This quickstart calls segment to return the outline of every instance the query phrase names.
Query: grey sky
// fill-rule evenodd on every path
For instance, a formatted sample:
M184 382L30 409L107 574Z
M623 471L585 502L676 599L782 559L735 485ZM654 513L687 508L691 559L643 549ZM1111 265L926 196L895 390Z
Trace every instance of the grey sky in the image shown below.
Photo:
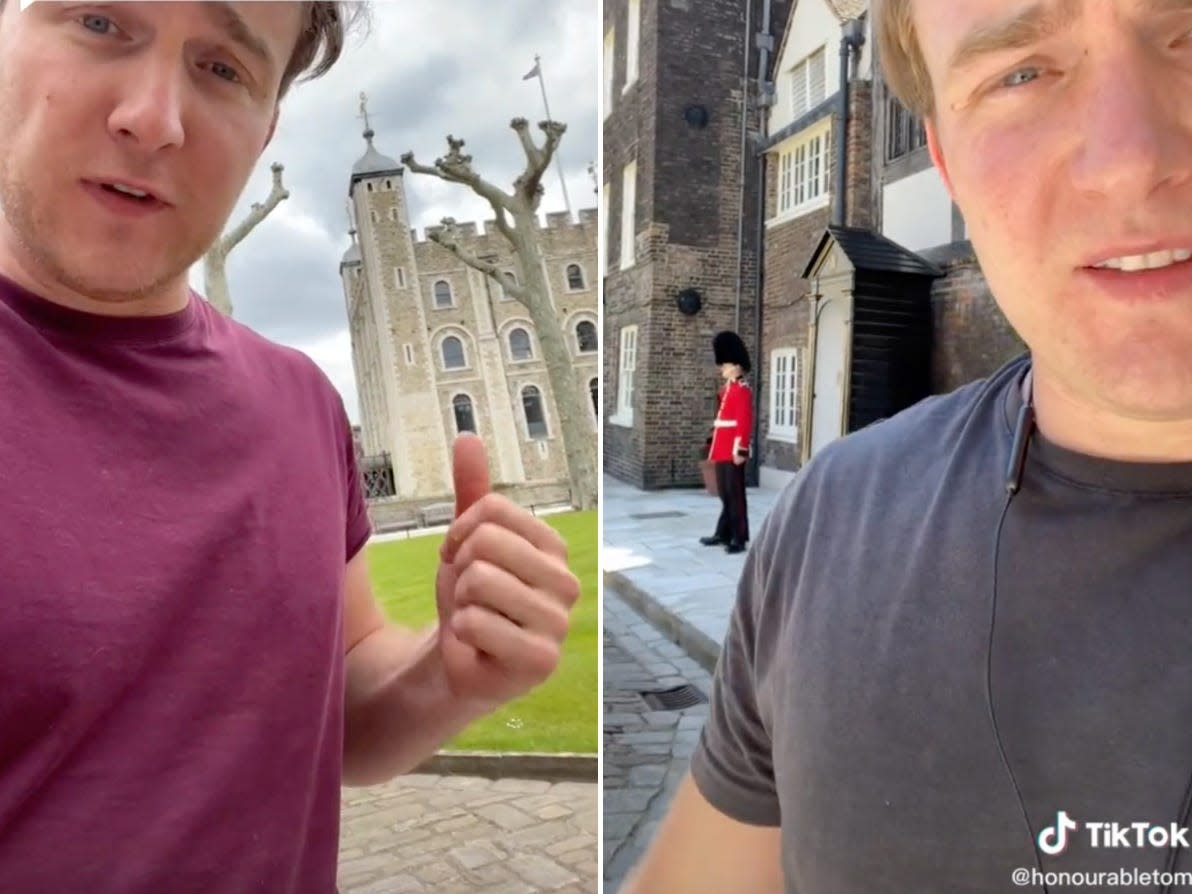
M326 371L344 398L351 420L359 421L339 262L348 245L346 201L350 167L365 152L358 94L365 91L377 150L397 160L407 150L427 165L446 152L446 134L465 139L478 172L507 190L525 162L510 120L523 116L535 124L545 117L538 79L523 80L540 54L552 116L568 125L559 153L573 210L597 206L588 164L597 161L599 9L593 0L374 0L371 30L352 39L338 65L320 79L298 85L284 102L277 133L261 159L227 225L238 223L253 203L264 201L271 188L270 164L281 161L289 197L233 251L227 267L235 317L272 340L304 350ZM405 180L412 225L420 229L448 215L465 222L492 216L488 206L465 188L406 171ZM565 209L556 168L551 167L541 211ZM191 284L202 290L201 263L191 270Z

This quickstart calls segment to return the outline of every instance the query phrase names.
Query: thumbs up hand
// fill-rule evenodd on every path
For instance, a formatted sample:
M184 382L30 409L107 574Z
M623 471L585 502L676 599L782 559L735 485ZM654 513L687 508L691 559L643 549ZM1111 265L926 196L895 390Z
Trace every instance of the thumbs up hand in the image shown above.
M475 704L482 711L490 711L542 683L555 671L569 627L570 611L580 595L579 582L567 567L567 547L559 533L524 509L490 490L486 453L481 438L462 434L454 443L453 470L457 510L442 547L436 582L436 598L439 620L438 642L447 684L455 696Z

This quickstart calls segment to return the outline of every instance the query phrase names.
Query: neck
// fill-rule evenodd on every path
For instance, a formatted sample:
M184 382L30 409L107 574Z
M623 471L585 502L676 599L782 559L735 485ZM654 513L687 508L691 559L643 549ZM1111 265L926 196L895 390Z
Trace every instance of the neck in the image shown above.
M68 308L98 315L115 317L162 316L179 312L186 308L189 300L189 287L185 273L144 290L123 292L90 289L84 284L71 282L57 275L30 252L22 248L6 219L0 213L0 275L44 299Z
M1127 462L1192 462L1192 417L1160 419L1132 416L1071 388L1036 362L1033 366L1033 395L1037 427L1046 438L1061 447L1090 456Z

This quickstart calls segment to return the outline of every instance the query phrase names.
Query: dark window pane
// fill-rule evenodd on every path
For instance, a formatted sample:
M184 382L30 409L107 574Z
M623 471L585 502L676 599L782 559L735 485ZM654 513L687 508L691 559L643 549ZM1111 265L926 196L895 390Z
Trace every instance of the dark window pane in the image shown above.
M462 432L466 431L476 433L476 429L471 399L466 395L460 394L453 399L453 406L457 432Z
M588 321L581 321L576 328L576 332L579 349L582 352L593 352L598 350L598 342L596 328L592 322Z
M532 359L533 353L530 339L528 334L524 329L519 328L512 330L509 336L510 352L513 360L525 360Z
M466 365L462 343L458 337L450 336L443 340L442 345L443 364L445 369L455 369L464 368Z
M545 439L548 435L543 411L541 398L539 390L534 386L527 386L522 392L524 412L529 436L534 439Z

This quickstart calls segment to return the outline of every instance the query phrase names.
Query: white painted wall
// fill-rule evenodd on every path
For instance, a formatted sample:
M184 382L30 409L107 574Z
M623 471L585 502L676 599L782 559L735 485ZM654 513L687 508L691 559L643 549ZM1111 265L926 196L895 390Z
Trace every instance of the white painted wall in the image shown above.
M783 53L775 69L776 102L769 111L768 133L773 134L792 123L789 71L822 45L825 49L826 95L830 97L838 94L840 77L840 44L843 25L823 0L801 0L797 4ZM866 40L860 55L858 73L863 80L871 79L872 39L867 16L866 23Z
M910 250L919 251L952 242L952 216L950 196L935 166L885 186L883 190L883 235Z

